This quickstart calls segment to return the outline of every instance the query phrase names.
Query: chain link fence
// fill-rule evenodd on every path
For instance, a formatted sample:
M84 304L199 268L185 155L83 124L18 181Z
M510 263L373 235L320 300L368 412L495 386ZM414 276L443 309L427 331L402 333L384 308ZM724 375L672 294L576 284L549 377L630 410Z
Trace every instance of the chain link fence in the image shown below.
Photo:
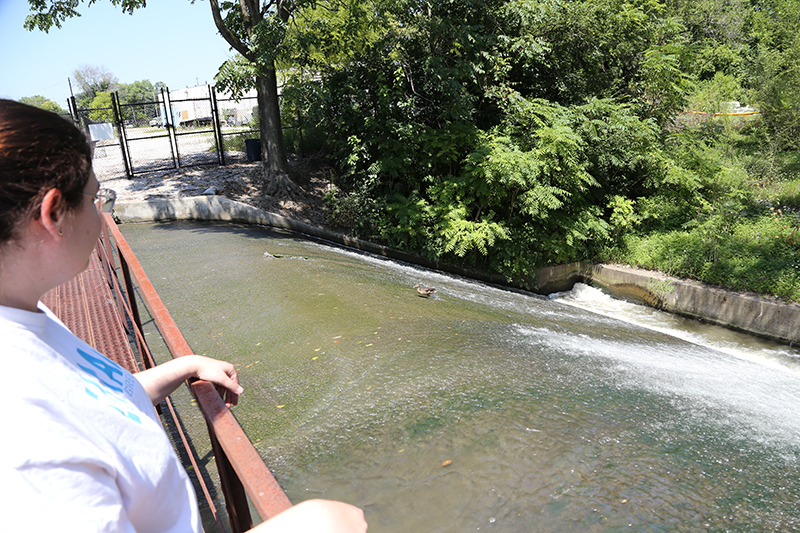
M94 148L93 165L98 179L132 178L137 174L205 165L221 165L258 159L260 152L248 151L246 140L259 138L257 101L254 95L235 100L228 97L220 98L212 86L203 86L174 91L163 89L152 100L132 103L121 103L117 93L111 93L111 107L84 109L78 109L74 97L70 101L72 120L83 129L91 140Z

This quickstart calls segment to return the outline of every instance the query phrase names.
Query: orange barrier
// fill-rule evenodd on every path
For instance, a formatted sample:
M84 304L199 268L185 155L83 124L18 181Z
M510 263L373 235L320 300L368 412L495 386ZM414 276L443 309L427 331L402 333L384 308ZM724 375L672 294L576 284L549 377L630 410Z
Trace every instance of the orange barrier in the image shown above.
M761 113L757 111L739 112L705 112L699 111L685 110L684 113L709 116L741 116L756 115Z
M198 405L206 420L232 530L237 533L250 529L253 524L247 499L249 497L261 518L265 520L289 508L292 504L213 385L207 381L195 380L190 385ZM142 299L150 312L173 357L185 356L194 353L180 331L110 214L104 213L105 228L98 248L113 290L119 292L119 304L134 324L136 341L145 368L154 364L144 341L133 282L138 286ZM125 287L123 291L117 275L112 250L116 248ZM188 444L181 429L180 434L195 469L199 472ZM207 488L202 486L220 528L219 519Z

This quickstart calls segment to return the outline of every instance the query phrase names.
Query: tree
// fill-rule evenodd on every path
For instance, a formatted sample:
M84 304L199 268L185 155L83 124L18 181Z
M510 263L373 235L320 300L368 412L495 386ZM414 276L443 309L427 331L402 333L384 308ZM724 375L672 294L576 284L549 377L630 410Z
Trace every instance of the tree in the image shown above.
M29 97L23 97L19 99L20 102L53 112L60 114L66 114L66 111L55 102L41 95L37 95Z
M303 191L288 178L288 161L281 124L275 62L288 23L293 14L307 4L312 4L314 0L209 0L215 25L225 40L242 56L237 63L226 62L220 69L224 86L229 74L241 67L245 74L236 74L239 80L250 79L257 90L260 116L260 127L262 158L265 162L266 194L279 197L291 196ZM81 15L77 9L83 0L28 0L31 11L24 24L27 30L37 29L47 32L54 26L59 28L66 19ZM109 0L130 15L137 9L145 6L147 0ZM86 0L90 4L96 0Z
M104 92L111 92L119 89L120 85L118 79L106 67L102 66L83 65L73 71L73 77L80 88L82 92L76 97L79 107L91 107L92 102L99 93Z
M158 115L157 93L161 88L166 86L161 82L157 82L154 86L149 80L141 80L128 84L121 84L118 92L121 103L126 104L141 104L136 106L127 106L122 109L123 119L128 120L133 120L138 124L143 121L146 124L149 119Z
M140 80L127 84L120 84L119 91L121 101L125 103L138 103L156 100L155 95L156 86L164 86L161 82L155 85L148 80Z
M680 23L663 14L661 3L653 0L575 0L570 2L526 0L363 0L346 4L350 11L332 11L327 5L305 10L286 33L299 65L305 61L324 94L317 98L323 108L330 151L339 166L332 206L340 226L356 235L454 264L483 268L523 280L535 266L585 257L619 235L626 209L663 179L666 165L658 147L670 117L679 109L692 82L684 67L690 58Z
M800 116L797 112L800 101L800 21L800 13L795 0L771 0L763 2L763 7L753 16L752 43L751 47L754 51L750 59L749 78L745 82L751 89L756 107L761 111L768 147L772 153L800 148Z
M89 105L90 108L89 117L93 122L113 122L113 115L111 93L107 92L98 92Z
M303 6L304 0L242 0L238 2L229 1L209 0L215 25L223 37L240 56L223 64L217 77L218 84L236 95L254 86L257 91L262 158L266 163L266 180L265 194L272 196L283 197L292 196L303 191L288 178L288 161L281 121L276 68L276 59L285 36L286 28L292 14Z

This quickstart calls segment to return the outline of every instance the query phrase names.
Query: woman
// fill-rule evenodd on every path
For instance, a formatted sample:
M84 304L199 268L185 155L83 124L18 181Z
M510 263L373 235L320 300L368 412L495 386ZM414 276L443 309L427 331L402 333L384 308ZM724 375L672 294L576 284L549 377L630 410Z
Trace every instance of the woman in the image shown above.
M101 190L91 167L91 151L82 132L55 114L12 101L0 100L0 351L5 363L4 397L5 429L0 464L0 474L6 494L0 498L2 529L10 531L202 531L194 491L152 408L190 377L207 380L226 390L226 404L235 405L242 390L232 364L195 355L182 357L132 376L72 334L39 300L43 294L85 270L101 229L100 208L113 206L113 191ZM361 509L339 502L313 500L301 503L257 527L258 531L367 531Z

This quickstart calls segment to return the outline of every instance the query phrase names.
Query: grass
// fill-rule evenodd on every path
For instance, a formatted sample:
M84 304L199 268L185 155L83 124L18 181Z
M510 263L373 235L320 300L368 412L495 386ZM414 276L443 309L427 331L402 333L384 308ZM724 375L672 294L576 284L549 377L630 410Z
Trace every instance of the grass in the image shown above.
M729 123L720 128L713 149L709 151L726 169L708 188L716 188L718 197L715 204L678 227L651 227L647 230L628 234L621 243L605 253L602 259L660 271L675 276L692 279L739 291L752 292L790 302L800 302L800 151L770 151L758 138L755 132ZM737 176L736 182L730 179L731 174Z

